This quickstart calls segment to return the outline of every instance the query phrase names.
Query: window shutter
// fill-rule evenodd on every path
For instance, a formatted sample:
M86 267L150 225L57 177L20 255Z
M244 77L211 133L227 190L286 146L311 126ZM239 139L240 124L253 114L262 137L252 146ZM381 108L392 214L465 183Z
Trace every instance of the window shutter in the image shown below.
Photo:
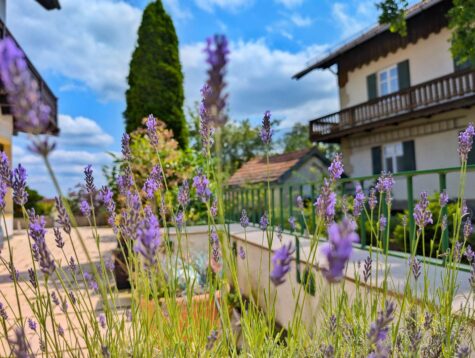
M403 156L397 158L397 163L398 171L411 171L416 170L415 149L415 145L413 140L409 141L406 141L402 143L403 147Z
M372 158L372 162L373 174L375 175L379 175L382 171L383 170L382 165L382 150L381 146L377 146L379 147L372 147L371 150Z
M368 101L377 97L377 88L376 73L370 74L372 75L367 76L367 85Z
M398 80L399 90L401 90L409 88L411 84L410 83L410 75L409 64L409 60L406 60L401 62L397 64L398 72Z

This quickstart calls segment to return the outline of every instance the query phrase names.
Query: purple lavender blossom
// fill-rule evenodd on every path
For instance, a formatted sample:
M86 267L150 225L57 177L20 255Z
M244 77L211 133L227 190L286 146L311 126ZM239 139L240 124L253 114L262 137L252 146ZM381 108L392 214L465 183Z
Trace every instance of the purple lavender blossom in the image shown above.
M212 253L210 266L215 273L217 273L221 270L222 266L221 261L220 247L218 239L212 239L213 242L212 247Z
M201 101L199 110L200 116L200 128L199 130L203 147L203 151L206 153L211 145L213 144L213 140L214 128L212 122L211 114L211 110L206 107L211 101L211 90L208 84L206 84L202 87L201 92L202 99Z
M105 267L108 271L113 272L115 268L115 266L114 261L110 258L109 258L104 261L104 263Z
M64 338L64 336L65 332L63 327L59 324L58 323L58 327L57 329L58 335Z
M447 193L444 189L444 191L440 193L439 198L439 203L441 208L445 207L448 203L449 202L449 198Z
M28 325L31 330L36 332L37 330L37 325L36 321L32 320L34 319L28 318Z
M129 167L128 166L124 168L123 173L123 174L118 176L117 181L117 185L121 194L125 196L128 192L134 188L134 181L133 176Z
M330 176L331 181L335 181L340 178L344 171L344 167L342 161L342 157L341 153L337 153L334 157L328 169Z
M328 231L328 242L323 245L320 251L326 256L328 264L328 269L324 270L323 273L328 282L338 282L343 278L344 270L353 250L352 244L359 240L358 236L355 231L355 226L349 219L344 218L341 224L334 223L329 226Z
M291 216L292 217L289 217L288 221L290 225L291 230L294 231L296 228L296 221L295 217Z
M12 185L12 170L11 170L9 161L8 157L5 152L1 151L0 154L0 179L9 187L13 186Z
M27 149L33 153L37 154L41 156L46 157L56 148L56 143L51 141L48 137L42 138L35 137L27 147Z
M32 208L29 212L29 234L34 242L35 249L37 254L36 258L39 263L40 268L42 272L46 275L51 275L55 271L56 267L54 260L46 244L45 237L46 232L45 227L45 220L43 216L37 216Z
M271 127L271 123L270 121L271 115L270 111L266 111L263 118L262 122L262 126L260 134L261 139L263 143L267 145L271 143L273 133L273 129Z
M419 201L415 206L413 215L416 224L421 231L426 225L434 223L433 222L432 218L432 214L428 208L429 204L427 192L421 192Z
M473 142L473 138L475 134L475 129L472 123L469 123L469 124L465 131L462 131L459 135L459 142L458 151L460 158L461 162L466 162L468 158L468 155L472 148Z
M146 261L146 265L147 264L151 266L156 263L156 257L161 240L161 236L158 219L152 210L150 206L146 206L144 210L145 214L144 218L141 222L138 231L138 238L137 242L134 247L134 250L142 255Z
M422 266L420 260L419 260L415 257L409 259L409 266L410 266L415 280L417 281L421 274L421 268Z
M371 188L368 202L370 209L373 210L375 209L378 202L377 195L376 197L376 192L374 188Z
M383 215L382 214L379 220L379 228L381 232L385 231L387 224L387 218Z
M296 205L298 210L303 211L304 209L304 202L302 196L298 195L300 196L297 196L296 201Z
M376 185L376 189L381 193L387 193L391 192L394 186L395 182L390 172L382 172L380 177L379 177Z
M282 243L282 238L283 230L281 226L277 226L276 229L276 234L279 241L280 242Z
M145 181L144 185L142 189L145 193L145 194L148 199L152 199L155 195L156 191L161 188L162 182L162 172L159 166L155 165L150 173L149 177Z
M136 193L127 192L126 197L126 206L129 210L123 210L121 217L120 227L121 235L131 240L136 240L138 235L138 230L140 225L141 217L140 219L141 204L139 195Z
M121 140L121 150L123 157L123 159L127 161L131 160L130 140L130 136L126 133L124 133Z
M216 217L218 213L218 202L216 198L215 197L210 208L210 212L213 217Z
M77 302L76 296L75 295L73 291L70 291L68 294L70 301L74 306Z
M228 42L225 36L221 35L216 35L207 39L207 44L204 51L206 54L206 61L210 66L207 72L208 76L207 85L209 89L203 104L209 119L215 126L221 126L225 124L227 118L223 112L226 105L227 94L222 93L226 85L224 78L226 71L226 65L228 61L229 50L228 46Z
M65 243L62 237L59 227L55 227L57 226L53 227L53 228L55 239L56 246L61 249L64 247Z
M73 274L77 272L77 267L76 263L74 259L75 258L71 256L69 261L68 264L69 269Z
M65 207L64 206L62 201L59 197L55 197L55 201L56 209L58 213L58 217L56 221L63 229L67 234L71 234L71 224L70 219Z
M0 301L0 317L4 320L8 320L8 314L7 314L5 306Z
M209 188L209 181L205 175L201 173L198 173L193 179L193 186L196 190L196 193L199 198L204 202L206 202L210 199L211 195L211 191Z
M210 238L210 244L213 245L218 245L219 243L219 238L216 230L214 227L211 229Z
M208 351L212 349L218 337L218 331L216 330L212 330L210 334L207 338L206 350L208 350Z
M9 277L12 282L18 282L20 277L20 274L18 269L16 269L13 263L13 262L10 261L8 264L9 271L10 273Z
M464 345L459 345L457 348L456 354L455 357L458 358L469 358L471 353L471 349L468 346Z
M241 246L239 247L239 251L238 253L240 258L243 260L246 258L246 253L243 247Z
M106 318L103 314L100 314L98 320L101 327L101 328L105 329L107 325Z
M364 281L366 284L371 275L372 271L372 260L370 256L369 256L365 259L363 269L363 275Z
M471 235L473 230L472 225L471 218L467 218L465 221L463 232L464 236L464 239L467 240L469 239Z
M260 220L259 224L262 231L266 231L267 228L269 223L268 220L268 218L265 212L260 219Z
M325 178L324 183L321 189L321 192L314 204L316 208L317 214L320 218L324 219L326 223L332 223L335 214L336 198L336 194L332 191L331 186L331 182Z
M157 133L157 121L153 114L150 114L147 119L146 124L147 130L147 134L149 138L149 140L153 147L157 147L159 143L159 141Z
M35 356L31 352L31 348L27 340L25 332L23 327L16 327L15 330L15 339L7 339L10 346L12 350L11 356L21 358L32 358Z
M21 205L25 205L28 200L28 194L26 190L26 182L27 174L26 169L19 164L17 168L14 169L13 174L12 184L13 192L13 199L16 204Z
M185 179L179 189L177 197L178 202L184 209L188 204L190 199L189 188L189 184L188 180Z
M87 201L86 200L82 200L79 207L82 215L85 217L90 217L91 213L91 208Z
M270 275L270 278L274 285L276 286L280 285L285 282L285 276L290 270L291 257L295 250L292 245L292 242L289 242L288 245L284 245L279 248L274 254L272 258L272 262L274 266L272 271Z
M94 183L93 171L91 163L84 168L84 170L85 180L87 192L90 194L94 193L96 190Z
M462 249L462 245L463 246L461 242L456 242L453 249L453 258L454 262L459 262L461 258Z
M243 209L241 214L240 221L241 226L245 229L249 226L250 222L249 221L249 217L248 219L247 213L245 209Z
M360 216L363 210L365 201L365 196L362 187L358 184L356 187L355 198L354 196L353 213L354 217L357 218Z
M102 200L105 206L108 213L108 223L112 228L116 235L118 231L116 223L116 212L115 214L116 205L113 199L113 192L107 187L105 186L104 185L99 193L99 197L101 201Z
M53 303L57 306L61 305L60 304L60 301L56 294L57 293L53 291L51 294L51 299Z
M66 314L68 310L68 303L66 299L64 297L61 302L61 306L60 308L62 312Z
M175 217L175 221L177 229L179 230L183 227L184 219L184 215L183 211L179 211L176 215Z
M395 307L394 302L386 301L385 310L378 312L378 317L375 322L371 324L369 333L368 334L368 338L372 344L376 344L380 343L386 340L389 330L389 326L394 318Z
M84 279L85 279L88 284L89 289L90 289L95 293L99 291L99 287L93 275L86 271L83 274Z
M468 262L471 264L475 258L475 253L472 248L471 245L467 245L466 249L464 253L465 256Z
M2 211L5 209L6 203L5 198L8 191L8 189L7 185L4 181L0 179L0 211Z
M45 133L51 125L50 118L51 110L49 106L45 105L42 101L38 83L32 76L30 72L23 52L11 37L5 37L0 43L0 77L8 95L8 100L12 108L13 115L15 118L15 129L26 132L36 134Z
M29 268L28 271L29 281L33 288L37 288L38 286L37 276L35 270L33 268Z

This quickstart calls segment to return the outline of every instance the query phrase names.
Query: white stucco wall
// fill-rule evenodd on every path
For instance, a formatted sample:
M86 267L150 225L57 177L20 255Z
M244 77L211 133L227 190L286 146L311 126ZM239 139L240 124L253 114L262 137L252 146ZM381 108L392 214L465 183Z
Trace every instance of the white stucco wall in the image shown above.
M351 106L359 104L367 101L367 90L366 77L371 74L396 64L402 61L409 59L411 85L416 85L451 73L454 69L449 40L450 36L450 29L444 28L438 33L433 33L426 39L420 39L414 44L410 44L405 48L399 49L395 52L364 65L348 73L348 81L344 87L340 89L340 104L342 109Z
M372 163L371 148L390 142L409 140L415 140L416 170L423 170L454 167L460 166L457 150L458 144L458 133L465 128L468 123L475 120L475 107L468 110L461 110L444 113L433 117L409 122L395 126L389 126L370 133L361 134L348 138L345 146L342 146L343 154L347 159L346 171L353 177L372 175ZM417 196L422 191L434 192L439 190L439 178L437 174L414 177L414 195ZM456 173L447 175L447 191L452 198L457 196L459 181L459 177ZM475 199L475 173L469 173L467 179L465 195L467 199ZM398 179L396 183L394 194L397 199L407 199L406 183L403 179ZM361 139L369 143L364 145L355 145L354 143L361 143ZM442 129L448 127L447 131ZM386 139L391 135L391 139ZM353 145L348 144L353 141Z

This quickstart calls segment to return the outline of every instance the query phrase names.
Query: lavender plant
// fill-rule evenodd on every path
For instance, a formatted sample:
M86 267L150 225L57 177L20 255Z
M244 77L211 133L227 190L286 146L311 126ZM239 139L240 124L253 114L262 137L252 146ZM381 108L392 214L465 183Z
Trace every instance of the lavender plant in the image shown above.
M118 198L108 186L98 189L94 183L93 167L84 168L86 196L79 207L90 223L90 229L78 229L69 204L64 198L49 162L50 149L35 151L44 161L58 194L56 200L57 220L51 232L46 228L45 218L25 209L27 172L22 165L12 170L4 153L0 157L0 213L5 223L5 195L12 189L15 202L21 206L28 229L20 253L11 246L12 233L7 232L7 247L0 255L0 265L10 278L13 295L0 292L0 354L4 356L92 356L115 357L263 356L382 357L396 356L449 357L468 357L472 349L473 294L463 298L461 309L454 309L458 292L459 261L463 255L473 267L469 284L475 286L474 254L467 241L472 230L464 200L468 154L475 134L472 124L460 135L461 183L454 216L435 219L428 204L427 194L423 192L414 211L415 239L408 253L405 279L399 280L403 295L391 296L392 268L387 252L394 180L390 173L382 173L375 187L366 192L356 185L352 211L336 191L344 169L342 154L336 155L314 203L314 215L307 211L301 196L296 197L297 212L287 218L292 234L287 234L276 226L268 181L265 207L255 228L251 224L252 207L243 208L238 226L245 240L232 249L232 235L225 219L227 204L223 199L220 131L226 120L225 72L229 52L226 39L217 35L207 42L208 82L202 91L201 130L204 146L204 167L195 169L192 183L185 179L173 195L159 150L160 138L157 134L157 121L152 114L147 118L145 135L156 158L144 181L139 184L132 169L134 162L141 159L131 149L130 137L126 134L122 138L123 165L117 180ZM35 91L16 45L7 39L0 43L0 72L16 114L27 129L45 126L43 108L38 97L21 98ZM427 260L416 255L419 242L423 244L427 224L436 222L436 236L448 229L447 220L452 223L451 242L438 278L431 277ZM207 222L203 253L194 252L187 220L192 213L191 200L200 200ZM362 264L353 260L359 229L358 220L369 222L371 244ZM114 262L103 251L102 237L105 232L118 240L123 260ZM112 273L119 266L128 273L131 287L126 300L115 285ZM97 192L107 214L110 228L106 230L96 227L94 197ZM265 111L260 136L265 145L267 162L273 132L269 112ZM297 268L295 258L305 246L304 259ZM279 321L283 308L291 312L287 321ZM448 205L447 193L441 193L439 206ZM29 267L24 274L17 269L26 259ZM297 238L297 222L303 227L304 236ZM297 269L304 270L304 277L296 276Z

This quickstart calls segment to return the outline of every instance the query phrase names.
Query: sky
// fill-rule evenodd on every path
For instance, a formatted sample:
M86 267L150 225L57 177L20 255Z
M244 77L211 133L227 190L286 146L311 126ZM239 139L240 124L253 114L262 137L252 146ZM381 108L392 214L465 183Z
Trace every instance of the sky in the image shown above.
M311 61L324 55L350 37L377 22L377 11L372 0L162 0L167 11L172 16L180 43L180 57L185 80L185 106L191 107L199 98L199 90L205 80L204 43L206 38L216 33L224 34L229 38L231 51L227 77L230 117L237 121L248 118L255 123L259 122L265 110L271 110L274 118L282 120L278 133L286 132L296 122L306 123L310 119L338 110L337 85L335 75L328 71L314 71L299 81L291 79L292 75L302 69ZM112 162L111 153L120 153L120 139L124 130L125 89L129 62L136 43L136 35L144 7L148 4L149 0L61 0L62 9L58 11L46 11L33 0L7 0L7 25L26 53L58 98L60 135L57 139L57 148L50 157L62 189L66 192L82 180L84 166L91 163L95 169L97 185L106 184L101 169ZM22 163L29 172L28 185L48 197L54 196L55 192L40 158L27 150L28 138L19 134L14 140L14 164Z

